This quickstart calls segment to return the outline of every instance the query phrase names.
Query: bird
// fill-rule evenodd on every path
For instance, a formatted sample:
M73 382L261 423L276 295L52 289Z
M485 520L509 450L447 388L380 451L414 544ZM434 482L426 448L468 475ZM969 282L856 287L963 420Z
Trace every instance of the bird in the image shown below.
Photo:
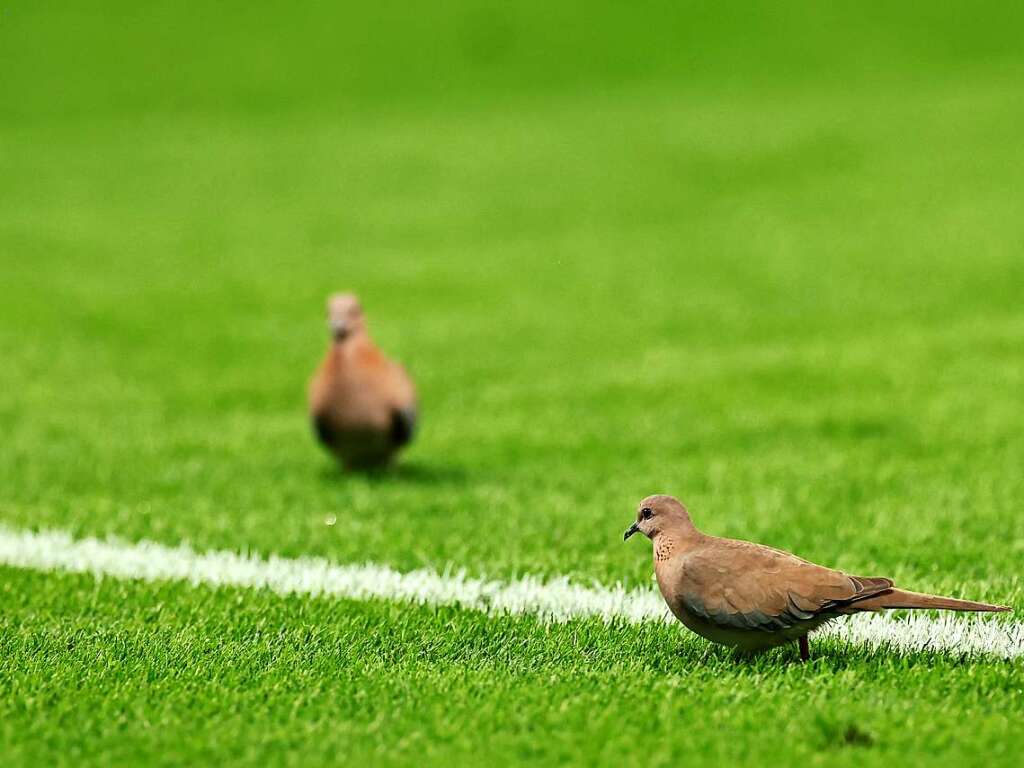
M402 366L388 359L373 342L367 330L364 313L357 297L350 292L330 295L327 302L327 321L331 339L326 355L310 381L308 395L310 416L316 437L348 469L373 469L389 464L397 451L412 441L417 425L417 395L412 381Z
M782 550L755 543L707 535L696 529L684 504L669 495L652 495L640 502L634 523L624 532L624 541L639 531L652 541L655 574L660 591L673 615L690 630L712 642L734 648L740 654L754 654L797 640L802 662L810 658L807 634L825 623L848 614L887 609L933 609L975 612L1003 612L1009 607L908 591L896 587L890 578L855 576L813 563Z

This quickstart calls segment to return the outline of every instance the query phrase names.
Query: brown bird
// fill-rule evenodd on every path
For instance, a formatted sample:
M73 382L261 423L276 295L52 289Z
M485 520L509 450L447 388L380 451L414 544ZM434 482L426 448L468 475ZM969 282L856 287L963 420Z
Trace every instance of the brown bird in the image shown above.
M897 589L889 578L854 576L803 560L785 551L753 543L705 535L695 527L685 507L674 496L656 495L643 499L638 509L636 521L625 531L624 540L639 531L653 541L655 575L662 594L673 614L689 629L709 640L750 654L797 640L802 661L810 658L806 634L830 620L846 614L887 609L936 609L979 612L1009 611L1007 607Z
M328 324L332 338L327 354L311 381L309 389L309 405L314 431L321 442L348 468L370 468L387 464L398 450L412 440L416 423L416 395L412 381L400 365L387 359L372 341L366 329L364 315L358 299L352 293L331 295L327 304Z

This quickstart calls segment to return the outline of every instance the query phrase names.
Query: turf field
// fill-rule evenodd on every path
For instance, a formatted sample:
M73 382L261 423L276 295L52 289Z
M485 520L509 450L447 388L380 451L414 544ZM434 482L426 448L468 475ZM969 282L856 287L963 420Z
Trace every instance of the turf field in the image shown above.
M6 532L42 531L195 548L444 571L506 581L527 575L633 589L651 585L650 545L620 537L644 494L678 494L707 532L763 541L856 573L891 576L906 586L1024 607L1024 220L1021 216L1024 6L1010 4L754 3L732 8L672 3L447 3L430 11L387 0L361 10L330 3L228 2L196 10L154 2L17 2L0 8L0 519ZM496 615L450 606L274 594L267 590L128 580L34 568L0 567L0 744L4 765L269 764L891 765L897 759L913 763L1017 766L1024 743L1024 660L882 649L812 639L813 662L797 665L793 648L740 662L670 624ZM311 440L304 386L326 343L322 300L335 288L359 291L376 341L411 370L421 391L422 430L394 473L341 475Z

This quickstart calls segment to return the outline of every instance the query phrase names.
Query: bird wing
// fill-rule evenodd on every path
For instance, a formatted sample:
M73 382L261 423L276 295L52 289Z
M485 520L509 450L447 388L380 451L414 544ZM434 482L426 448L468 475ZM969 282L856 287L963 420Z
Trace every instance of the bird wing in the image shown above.
M721 627L731 629L774 631L788 628L819 617L834 615L841 607L893 588L889 579L853 577L842 572L814 564L783 551L747 542L725 539L713 539L706 544L687 554L682 564L683 588L679 597L689 611Z
M415 388L409 375L401 364L389 359L374 345L368 343L359 349L354 362L366 384L373 387L380 395L382 400L395 410L415 409L416 401Z
M416 404L416 393L414 385L407 371L400 363L392 362L390 375L392 396L398 409L411 411L415 418Z
M332 385L335 374L335 357L330 350L311 378L308 388L308 400L310 412L315 418L325 413L329 408L332 391Z

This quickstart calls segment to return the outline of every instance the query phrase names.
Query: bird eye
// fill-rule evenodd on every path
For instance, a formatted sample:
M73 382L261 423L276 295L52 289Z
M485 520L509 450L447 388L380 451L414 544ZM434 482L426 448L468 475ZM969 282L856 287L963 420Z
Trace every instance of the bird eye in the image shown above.
M651 518L653 516L653 512L651 508L646 507L641 510L641 514L642 518L646 520Z

